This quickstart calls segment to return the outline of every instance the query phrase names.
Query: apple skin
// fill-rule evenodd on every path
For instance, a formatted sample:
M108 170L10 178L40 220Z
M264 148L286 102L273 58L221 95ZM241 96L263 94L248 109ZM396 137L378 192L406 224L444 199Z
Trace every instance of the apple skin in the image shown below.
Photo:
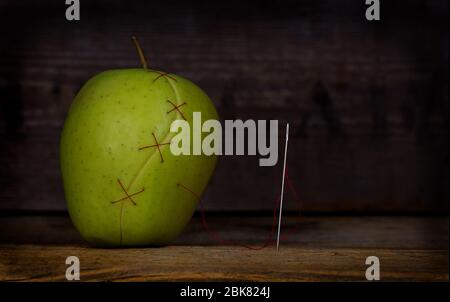
M70 108L62 133L60 147L61 169L67 205L71 220L84 239L95 246L107 247L126 246L158 246L168 244L178 236L191 218L198 202L195 196L177 185L181 184L198 194L203 192L215 168L216 156L199 155L195 156L182 155L176 156L171 153L169 145L160 145L163 163L157 147L139 148L156 144L152 132L160 144L169 142L176 133L169 133L172 121L183 118L177 110L169 111L174 108L168 100L177 105L185 104L179 108L191 126L191 138L193 111L201 112L203 121L210 119L218 119L217 111L208 96L197 86L184 78L174 75L161 76L160 72L144 69L122 69L102 72L89 80L79 92ZM119 180L129 195L144 190L131 197L136 204L126 197Z

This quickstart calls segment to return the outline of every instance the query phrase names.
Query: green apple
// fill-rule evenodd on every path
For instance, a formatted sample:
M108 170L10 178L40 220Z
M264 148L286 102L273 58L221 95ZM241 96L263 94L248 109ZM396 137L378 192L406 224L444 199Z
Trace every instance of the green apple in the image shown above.
M73 101L63 128L60 147L61 168L68 210L74 225L87 241L96 246L123 246L164 245L169 243L179 235L192 216L198 201L194 195L180 188L180 184L199 194L203 192L215 167L216 157L203 155L195 156L176 156L171 153L169 144L175 133L170 133L170 125L174 120L185 119L191 126L193 112L200 112L205 119L218 119L216 109L207 95L197 86L188 80L178 76L144 68L105 71L95 76L84 85Z

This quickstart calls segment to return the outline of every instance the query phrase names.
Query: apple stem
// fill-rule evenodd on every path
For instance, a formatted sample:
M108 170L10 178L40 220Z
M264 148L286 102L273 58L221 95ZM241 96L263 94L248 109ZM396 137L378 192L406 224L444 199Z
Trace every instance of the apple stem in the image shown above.
M148 69L148 64L144 54L140 45L136 37L134 36L132 36L132 39L135 46L137 50L139 57L141 61L142 66L144 69Z

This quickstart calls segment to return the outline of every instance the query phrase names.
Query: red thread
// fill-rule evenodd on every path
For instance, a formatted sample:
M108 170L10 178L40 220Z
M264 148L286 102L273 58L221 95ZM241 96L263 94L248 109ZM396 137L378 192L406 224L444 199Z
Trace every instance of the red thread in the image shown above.
M265 248L274 243L273 236L277 222L277 214L280 203L280 196L276 197L273 213L273 219L271 229L265 240L261 246L253 246L244 244L231 240L224 239L219 235L210 229L207 223L206 218L205 212L203 207L203 203L199 195L193 191L182 184L178 183L177 182L177 186L187 191L193 195L199 202L202 224L209 236L215 241L222 245L231 245L238 246L253 250L261 250ZM289 178L287 168L286 169L285 174L286 180L286 184L294 196L295 200L298 202L300 211L301 211L302 207L301 201L298 197L297 191ZM287 234L291 235L294 230L298 228L298 226ZM286 239L288 236L284 235L279 237Z
M153 132L152 135L156 143L157 144L146 146L140 147L139 150L142 150L147 148L156 147L160 155L161 161L162 162L164 162L163 156L161 150L160 151L160 146L165 145L169 145L170 143L171 142L163 143L159 143L154 134Z
M184 120L186 120L185 116L184 116L182 111L178 108L182 107L182 106L187 104L188 103L184 102L180 105L176 106L174 103L169 100L166 101L169 102L174 108L167 112L166 114L168 114L174 111L175 110L179 113Z
M154 79L153 82L156 82L158 79L163 77L172 79L173 80L176 82L178 80L169 74L171 73L166 72L154 71L152 71L157 73L160 75Z
M135 201L131 198L134 196L143 192L144 190L144 188L141 189L141 190L130 195L125 188L120 180L121 179L117 179L118 183L122 190L125 194L126 196L118 200L110 202L113 204L117 203L122 201L128 199L136 206L137 205Z

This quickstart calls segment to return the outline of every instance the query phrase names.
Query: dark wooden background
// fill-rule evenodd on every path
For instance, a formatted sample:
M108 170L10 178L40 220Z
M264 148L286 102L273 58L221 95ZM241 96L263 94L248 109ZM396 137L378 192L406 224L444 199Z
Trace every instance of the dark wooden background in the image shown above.
M65 206L59 170L58 145L63 119L74 96L86 79L106 69L140 66L130 39L131 34L138 35L153 68L172 72L189 78L201 86L215 102L222 118L278 119L291 123L292 128L288 164L291 177L298 188L305 210L315 212L448 212L449 198L448 140L449 95L448 0L382 1L381 22L367 22L364 17L365 9L364 0L342 1L293 0L271 1L153 1L81 1L81 22L67 22L64 16L66 7L63 0L20 1L0 0L0 210L64 210ZM280 167L260 168L256 157L222 157L205 197L206 207L211 210L269 210L279 189ZM292 199L287 200L287 209L296 209Z

